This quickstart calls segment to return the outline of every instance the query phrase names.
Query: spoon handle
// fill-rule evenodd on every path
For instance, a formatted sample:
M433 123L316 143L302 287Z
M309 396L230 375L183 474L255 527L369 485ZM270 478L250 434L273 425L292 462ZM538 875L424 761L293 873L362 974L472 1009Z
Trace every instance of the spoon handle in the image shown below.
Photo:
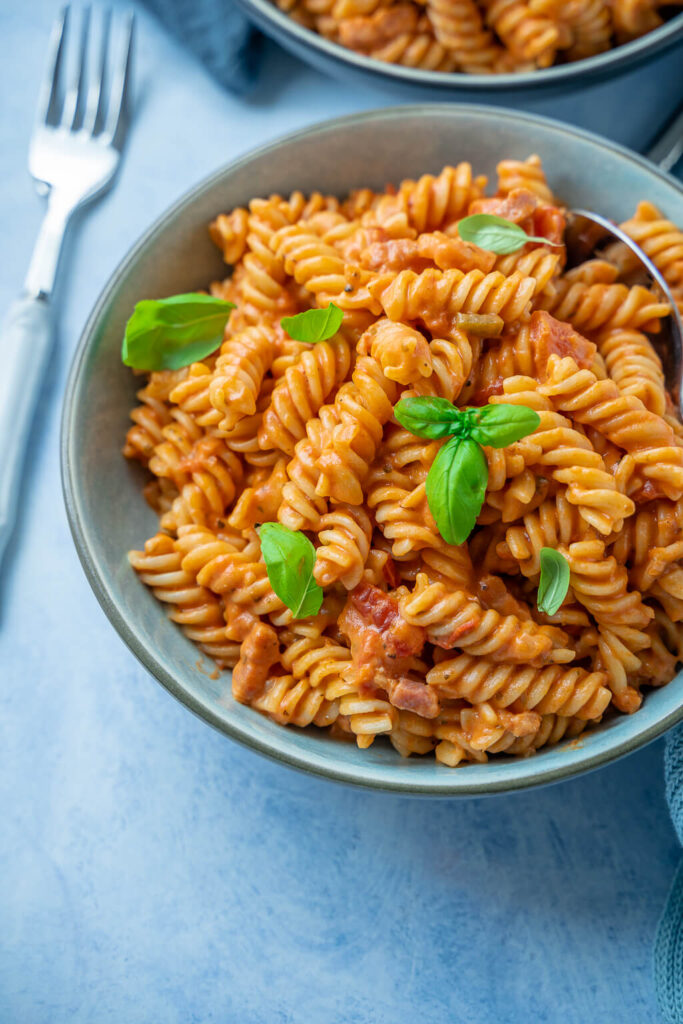
M647 157L665 171L671 171L683 154L683 106L673 118L651 148L646 153Z

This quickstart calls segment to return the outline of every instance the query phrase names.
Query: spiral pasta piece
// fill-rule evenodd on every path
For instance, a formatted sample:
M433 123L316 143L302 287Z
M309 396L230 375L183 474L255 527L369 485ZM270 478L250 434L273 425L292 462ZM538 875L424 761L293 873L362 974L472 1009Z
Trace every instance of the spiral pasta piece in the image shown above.
M385 377L400 384L405 385L418 382L431 376L433 367L429 345L424 336L418 331L387 319L380 319L363 334L358 344L358 354L371 356L380 366Z
M498 257L494 269L508 277L516 271L526 278L533 278L535 282L534 295L538 295L546 290L558 275L562 258L557 251L550 251L546 246L539 246L528 251L522 250L520 252Z
M283 456L272 466L265 467L259 471L259 478L243 490L227 519L228 525L240 531L252 529L261 523L275 520L283 498L284 488L287 482L286 460Z
M612 13L614 28L621 42L637 38L651 31L663 23L657 12L655 0L613 0L613 9Z
M572 591L577 598L593 615L598 623L616 627L623 625L639 629L647 626L653 615L652 609L643 604L640 593L629 590L627 570L618 564L613 555L606 556L603 540L592 539L571 543L566 550L566 557L570 566Z
M538 626L530 620L522 621L513 615L502 616L493 609L484 609L474 598L463 591L450 589L443 582L430 582L426 574L418 574L413 591L402 596L399 603L401 614L412 625L418 625L426 630L429 641L444 649L457 648L494 661L520 662L535 665L573 660L572 652L561 646L567 636L549 627Z
M199 427L216 427L220 421L222 414L211 405L209 390L213 368L208 361L193 363L187 368L187 372L171 391L169 396L170 402L178 406L181 411L191 417Z
M452 766L463 760L485 762L488 752L503 752L518 743L520 752L534 749L533 742L542 730L544 718L556 720L558 716L542 716L534 712L512 712L485 702L469 708L446 707L442 710L436 719L426 720L410 712L400 711L398 721L389 738L402 757L434 750L437 759ZM551 731L546 725L542 737L547 741ZM560 736L567 730L556 730Z
M283 499L278 512L278 520L290 529L315 529L327 508L327 501L318 495L317 490L319 475L317 464L319 457L331 441L333 429L339 424L339 414L336 406L323 406L316 419L307 422L307 436L296 444L293 458L287 467L288 480L283 489Z
M256 413L252 416L242 418L231 431L225 432L224 439L227 448L241 456L247 466L263 467L272 465L277 462L280 456L278 449L261 449L258 439L258 434L265 411L268 407L270 400L270 392L268 386L264 384L264 388L258 400Z
M378 300L389 319L396 321L422 321L431 331L447 336L457 325L456 316L461 313L497 314L506 323L514 323L523 319L528 312L536 286L534 278L525 278L518 271L507 277L496 271L486 275L478 269L465 273L455 269L445 271L427 270L418 274L411 270L402 271L389 284L383 277L369 285L369 290Z
M445 166L438 176L425 174L415 181L408 179L402 181L399 190L399 198L405 203L409 223L418 232L432 232L442 229L463 216L471 203L481 196L486 179L474 176L471 165L467 162L462 162L455 166Z
M317 550L314 576L320 586L327 587L338 581L348 590L353 589L361 580L369 552L372 527L369 516L361 509L341 505L321 517L317 529L320 545Z
M225 262L233 265L238 263L245 254L247 247L247 237L249 229L249 213L245 208L237 207L229 214L220 214L209 226L210 237L214 243L222 252Z
M305 222L284 227L274 234L270 242L271 248L278 258L282 260L287 273L294 277L295 281L317 296L323 293L334 296L343 291L346 285L343 260L334 248L325 243Z
M657 207L645 200L638 204L635 216L619 225L631 237L650 258L661 272L672 290L679 309L683 312L683 232L661 214Z
M545 746L552 746L566 738L575 739L585 730L587 722L577 717L570 717L551 714L540 715L540 724L535 732L519 737L507 730L503 737L489 747L487 753L491 754L504 752L510 755L526 756Z
M534 15L527 4L516 0L484 0L488 21L508 49L521 60L535 61L539 67L546 67L553 63L560 39L560 34L556 23L547 18Z
M209 388L209 395L212 407L222 414L218 427L229 432L242 418L256 413L257 401L264 376L273 360L274 344L272 333L266 328L250 327L233 336L224 346L215 366Z
M547 469L555 481L566 486L566 498L572 504L576 505L585 521L605 535L621 527L624 519L634 512L634 501L618 490L614 477L606 470L604 460L594 448L589 439L572 427L571 420L553 411L547 386L540 385L531 378L517 377L505 381L503 396L493 396L492 402L525 405L536 410L540 419L539 428L522 441L510 446L510 456L520 455L525 465L534 464ZM595 380L590 371L585 371Z
M646 336L641 331L627 330L613 330L597 337L598 348L605 360L607 371L624 395L633 395L641 400L648 411L660 416L664 416L667 406L664 378L661 361Z
M624 470L617 473L618 481L630 480L632 493L639 484L633 481L633 472L637 471L648 482L656 482L666 496L675 501L683 496L683 448L678 445L676 436L665 419L648 411L640 400L633 395L622 394L612 380L598 380L590 370L581 370L571 358L560 359L552 355L548 363L548 379L539 389L541 394L548 396L556 409L570 414L575 421L592 426L611 442L629 454L623 461Z
M434 338L429 345L429 353L433 372L429 377L415 382L410 390L413 395L432 395L444 398L449 401L456 402L472 374L474 359L474 348L463 330L454 330L449 338Z
M144 551L131 551L128 556L130 564L137 572L141 581L151 588L156 598L169 607L169 618L181 626L184 634L199 645L200 649L215 660L222 667L236 664L239 654L239 645L229 642L227 638L220 600L203 586L199 585L194 574L182 567L182 553L176 549L173 539L163 534L158 534L145 543Z
M645 287L638 285L630 288L620 283L595 283L586 287L583 282L564 277L556 285L553 293L539 298L539 305L561 321L569 321L577 330L590 333L597 331L605 332L617 329L629 329L633 330L648 329L650 324L668 315L669 307Z
M573 41L571 46L566 50L569 60L578 60L593 56L609 49L612 42L612 20L610 16L610 4L604 0L578 0L567 20L571 29Z
M130 459L135 459L146 466L153 454L155 447L163 441L163 428L171 422L171 412L166 402L155 397L148 393L148 388L143 388L136 394L141 403L131 411L130 415L133 425L128 429L123 450L124 456Z
M416 7L409 3L397 3L391 6L379 8L369 15L343 19L338 24L340 42L351 49L365 53L377 60L435 71L452 71L456 65L454 58L433 36L428 20L420 16Z
M266 682L265 692L255 706L281 724L289 724L302 727L312 724L322 727L329 726L337 719L339 712L339 700L327 698L327 692L333 689L351 660L347 649L324 637L304 637L293 635L285 646L281 656L286 675L273 677Z
M292 223L293 214L289 204L278 196L273 196L268 199L254 199L249 205L248 227L246 239L247 250L242 260L243 276L241 284L241 302L230 318L242 325L260 325L265 317L273 319L297 312L297 302L287 287L288 281L283 260L272 251L270 242L276 232Z
M556 201L549 186L543 169L541 159L534 154L523 160L508 159L500 161L497 166L498 192L503 195L507 195L516 189L528 190L544 202L552 204Z
M391 418L397 395L396 386L384 375L378 362L370 356L361 356L357 361L350 381L343 385L335 399L335 406L340 422L334 429L329 442L321 452L316 464L320 474L315 490L316 495L359 506L363 500L362 484L373 460L382 437L383 425Z
M293 456L296 443L306 437L306 423L315 416L336 385L345 379L350 366L351 354L348 342L342 334L338 334L328 342L321 342L302 354L297 361L286 370L273 391L270 404L264 415L258 431L259 446L265 450L278 449Z
M331 725L336 717L336 709L326 701L323 690L312 687L308 679L304 678L297 681L292 675L274 675L267 679L262 694L251 701L251 706L263 713L281 725L291 725L301 728L314 724L322 727Z
M626 524L626 528L616 537L611 550L618 562L631 565L630 576L632 585L643 592L650 591L661 579L665 594L672 596L672 587L678 579L678 562L683 556L683 501L672 502L663 499L649 503Z
M242 456L248 464L263 466L277 462L278 451L260 449L257 437L263 414L269 403L274 381L267 379L263 381L257 401L256 412L251 416L242 417L231 430L222 430L218 427L222 417L222 413L211 404L210 392L213 370L208 361L189 365L185 377L175 385L170 394L170 402L175 404L183 415L189 417L198 427L203 428L215 436L222 436L228 448ZM172 408L171 417L177 416ZM276 365L272 363L271 372Z
M651 608L643 604L640 593L629 590L627 569L618 565L614 556L606 556L603 541L587 540L571 544L563 553L570 566L572 592L581 604L593 615L599 627L602 662L607 670L615 704L621 710L629 713L639 708L641 697L628 683L627 670L635 671L639 664L638 660L630 658L634 651L649 646L649 638L642 631L649 623L654 614Z
M427 13L437 41L454 55L458 68L473 73L481 73L494 70L502 63L504 51L495 43L492 33L485 28L481 12L474 0L427 0Z
M534 578L540 573L540 552L543 547L557 549L562 545L568 545L575 537L588 536L589 528L576 506L570 503L564 493L560 492L552 498L547 499L536 509L525 514L521 521L506 528L504 541L497 543L496 552L505 564L511 560L517 564L523 575Z
M495 705L506 708L513 704L527 710L533 710L540 714L552 714L589 720L599 718L609 704L611 695L607 685L607 675L603 672L590 672L578 667L551 665L539 668L495 662L467 654L462 654L457 657L439 662L427 673L427 682L442 696L451 699L464 699L474 704L495 700Z
M373 513L375 521L387 541L391 541L393 557L403 559L426 547L440 547L443 543L427 505L424 483L429 468L438 450L438 443L428 443L421 441L402 428L389 435L382 446L366 482L367 503Z

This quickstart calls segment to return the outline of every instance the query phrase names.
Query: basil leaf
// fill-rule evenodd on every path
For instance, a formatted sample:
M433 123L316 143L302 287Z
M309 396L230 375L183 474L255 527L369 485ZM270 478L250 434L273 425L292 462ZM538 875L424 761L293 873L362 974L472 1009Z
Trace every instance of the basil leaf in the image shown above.
M447 543L456 545L464 542L472 531L484 501L488 479L488 468L485 455L479 444L469 438L453 438L441 448L429 471L426 482L427 501L440 533Z
M269 522L262 525L259 530L261 549L266 566L268 578L274 592L294 614L295 618L304 618L318 613L323 602L323 591L313 577L313 570L316 558L316 552L312 543L303 533L292 530L278 523Z
M561 606L567 594L570 581L570 567L563 555L554 549L545 547L540 550L540 579L537 594L537 606L540 611L553 616Z
M394 416L399 423L416 436L431 439L438 439L456 434L463 427L466 417L452 403L443 398L418 396L401 399L394 407Z
M310 343L314 343L330 339L339 329L343 320L343 311L333 303L329 303L325 309L313 308L293 316L282 318L280 322L282 327L293 340Z
M529 242L537 242L553 246L560 245L542 237L529 235L518 225L502 217L490 214L482 213L468 216L459 221L457 227L458 233L461 239L474 244L483 249L501 255L513 253Z
M212 296L196 293L187 293L156 300L142 300L136 304L133 314L127 322L122 347L122 360L125 365L142 370L176 370L202 359L216 350L222 344L224 328L235 304Z
M540 424L540 417L536 411L526 406L501 403L488 405L476 410L470 436L480 444L498 448L504 447L534 432Z

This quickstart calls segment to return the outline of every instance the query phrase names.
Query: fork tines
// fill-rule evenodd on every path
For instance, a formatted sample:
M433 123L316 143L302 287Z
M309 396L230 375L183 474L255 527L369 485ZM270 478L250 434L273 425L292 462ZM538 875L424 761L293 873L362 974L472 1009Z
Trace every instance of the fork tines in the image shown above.
M81 10L77 47L69 47L68 41L71 12L68 5L54 24L50 38L47 67L38 102L38 121L52 127L102 136L105 141L114 141L125 128L129 105L134 31L134 14L128 13L123 16L118 47L111 47L112 17L110 8L102 9L98 16L92 18L90 6ZM111 56L112 48L118 52L114 60Z

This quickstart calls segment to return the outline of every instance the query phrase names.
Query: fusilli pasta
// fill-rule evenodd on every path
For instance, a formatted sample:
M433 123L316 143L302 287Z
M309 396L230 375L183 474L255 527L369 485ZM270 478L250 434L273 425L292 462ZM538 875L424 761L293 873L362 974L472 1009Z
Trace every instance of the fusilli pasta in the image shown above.
M233 696L282 725L325 728L366 748L383 736L404 756L432 754L447 767L505 754L525 756L597 724L606 713L636 711L647 687L665 685L683 657L683 433L649 336L669 310L650 290L619 280L631 267L622 247L566 271L563 243L565 213L554 197L538 157L500 162L495 196L466 162L377 193L361 188L344 201L321 195L270 196L218 216L209 229L233 273L210 289L235 304L218 351L180 370L151 372L140 391L123 452L150 472L145 494L160 516L160 529L129 562L189 638L222 669L231 668ZM422 13L390 0L303 0L286 8L325 30L400 59L479 71L548 63L556 53L597 53L615 30L625 39L657 16L625 3L494 0L481 4L427 0ZM514 406L536 411L537 428L505 447L482 447L487 472L486 496L473 531L462 545L446 543L430 510L428 477L446 441L422 439L396 421L397 400L418 397L454 403L455 409ZM298 619L272 587L261 546L260 525L277 522L306 535L316 549L311 578L324 591L319 613ZM659 266L677 297L683 298L683 233L645 201L623 226ZM470 213L495 213L548 240L499 257L459 238L458 223ZM289 337L280 319L326 306L333 300L342 324L332 337L312 345ZM558 551L570 568L567 596L552 614L537 607L542 550ZM392 50L388 30L399 11L402 42Z
M302 25L354 51L377 60L433 71L456 71L474 74L489 74L527 71L591 57L653 31L679 6L671 0L537 0L379 0L273 0L279 8ZM217 222L213 237L226 251L238 252L244 230L238 213Z

